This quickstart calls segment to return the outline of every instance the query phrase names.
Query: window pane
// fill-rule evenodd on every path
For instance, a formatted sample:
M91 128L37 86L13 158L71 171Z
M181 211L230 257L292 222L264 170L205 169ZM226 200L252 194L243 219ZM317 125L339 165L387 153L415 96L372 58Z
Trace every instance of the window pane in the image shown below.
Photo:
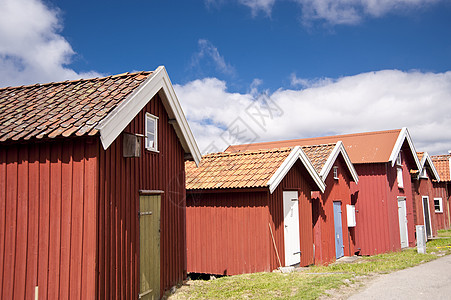
M147 118L147 131L148 133L152 133L153 134L155 130L155 120L152 118Z

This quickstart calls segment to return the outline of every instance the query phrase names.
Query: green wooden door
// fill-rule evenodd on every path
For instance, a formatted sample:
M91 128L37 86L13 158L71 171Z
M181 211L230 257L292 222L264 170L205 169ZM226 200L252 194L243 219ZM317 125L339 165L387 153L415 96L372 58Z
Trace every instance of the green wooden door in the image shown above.
M160 291L160 219L161 195L140 195L140 210L139 214L140 230L140 293L139 295L140 299L159 299Z

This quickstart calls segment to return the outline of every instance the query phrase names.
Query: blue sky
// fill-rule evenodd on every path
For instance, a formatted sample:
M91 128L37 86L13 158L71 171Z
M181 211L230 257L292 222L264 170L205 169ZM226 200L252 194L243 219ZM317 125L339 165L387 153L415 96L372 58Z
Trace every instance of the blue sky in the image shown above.
M152 70L161 64L166 67L202 151L221 150L229 143L274 140L397 128L408 126L417 149L435 154L444 153L451 148L451 1L432 0L245 0L165 1L161 0L99 1L0 0L0 86L26 84L114 74L138 70ZM249 113L250 109L265 111L268 103L277 109L278 115L269 114L262 125ZM225 138L237 120L246 131L241 137Z

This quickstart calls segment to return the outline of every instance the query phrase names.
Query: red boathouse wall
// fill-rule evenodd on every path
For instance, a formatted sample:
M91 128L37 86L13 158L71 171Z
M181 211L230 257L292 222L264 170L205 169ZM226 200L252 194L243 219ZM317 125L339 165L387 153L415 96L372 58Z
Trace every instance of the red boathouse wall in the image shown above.
M314 184L312 180L305 180L311 177L301 162L297 162L290 170L274 192L270 194L268 188L240 189L202 190L187 191L187 256L188 272L227 275L268 271L276 269L280 266L277 253L283 266L285 259L284 253L283 198L283 191L290 190L296 190L299 194L299 204L301 265L306 266L314 263L312 224L311 197L311 191ZM275 238L273 242L269 225Z
M4 145L0 146L0 278L2 299L34 299L37 286L39 299L92 299L95 294L96 284L96 267L97 227L96 218L98 206L97 201L97 167L98 145L97 138L78 138L78 139Z
M184 160L184 151L175 132L158 93L128 125L124 132L144 134L144 113L149 112L158 117L159 153L143 150L140 158L124 158L122 154L122 134L104 151L99 137L54 139L43 142L29 142L0 145L0 299L34 299L37 286L40 299L137 299L139 291L139 190L162 190L160 248L160 293L186 278L186 253L185 218L186 202Z
M348 228L346 210L346 204L351 205L351 194L350 190L351 176L341 154L335 162L334 166L338 167L338 179L334 179L333 168L331 170L326 179L326 189L324 193L314 192L312 197L313 198L313 226L315 250L315 264L328 265L336 260L335 243L335 234L333 201L341 201L342 217L342 228L344 251L344 255L349 256L354 255L355 249L355 227Z
M359 176L359 181L358 186L352 183L352 193L357 192L356 209L356 250L360 251L360 255L371 255L393 251L401 250L398 211L398 196L406 198L406 203L409 246L415 246L415 231L413 213L413 201L411 181L409 167L413 163L402 155L402 166L404 188L398 188L397 177L397 165L392 167L391 163L354 164Z

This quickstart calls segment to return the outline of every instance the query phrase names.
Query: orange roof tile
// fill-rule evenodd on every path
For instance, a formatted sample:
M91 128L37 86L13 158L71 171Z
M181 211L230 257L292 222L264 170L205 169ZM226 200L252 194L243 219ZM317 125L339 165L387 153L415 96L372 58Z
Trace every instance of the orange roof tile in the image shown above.
M238 145L231 145L225 150L228 152L233 152L247 150L267 149L285 147L316 145L334 143L342 141L350 158L353 163L367 163L388 162L399 135L400 135L401 129L393 130L370 132L331 136L280 141Z
M451 169L450 163L451 155L437 155L435 156L431 156L432 161L440 177L441 182L442 181L451 181L451 174L450 167Z
M313 145L307 146L303 146L301 147L302 149L309 159L317 172L320 173L336 144L335 143L331 143L329 144Z
M154 72L139 72L135 73L127 73L100 78L86 79L25 86L0 88L0 142L23 140L48 138L89 135L97 134L96 125L143 83Z
M190 190L199 189L231 188L256 187L267 187L270 179L276 172L291 152L292 148L277 149L253 151L248 151L236 153L216 153L203 156L199 167L196 167L195 163L191 161L185 162L186 180L186 188ZM218 173L212 171L214 168Z

